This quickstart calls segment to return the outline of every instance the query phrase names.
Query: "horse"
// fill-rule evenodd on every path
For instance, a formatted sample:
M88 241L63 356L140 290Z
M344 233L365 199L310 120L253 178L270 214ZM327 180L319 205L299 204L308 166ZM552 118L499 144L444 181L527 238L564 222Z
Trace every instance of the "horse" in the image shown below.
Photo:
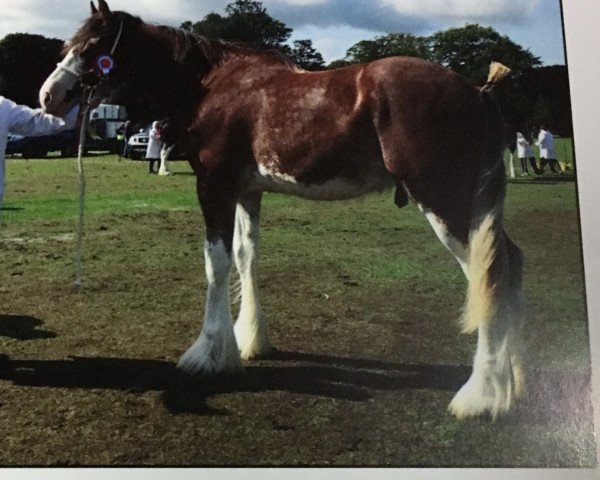
M40 89L40 102L45 112L62 115L82 98L82 85L91 89L90 102L110 96L125 86L154 101L154 118L176 118L189 142L189 161L196 176L196 191L205 223L205 267L207 282L204 318L199 336L178 360L178 368L190 374L204 376L237 374L243 370L242 361L267 356L272 351L257 286L259 226L262 192L276 192L323 200L342 200L395 187L395 203L401 208L411 201L418 206L443 244L457 260L469 283L462 318L462 331L479 333L471 375L449 403L449 411L459 418L486 415L497 416L510 410L524 390L522 329L524 314L522 288L523 255L504 230L503 218L506 182L503 160L504 139L502 119L492 90L509 69L493 68L487 84L480 89L444 66L416 58L394 57L328 71L307 72L282 55L239 44L205 38L185 30L146 23L127 12L111 11L105 0L98 0L98 6L91 2L91 15L65 45L64 58ZM241 281L241 302L237 322L232 322L228 279L234 263Z

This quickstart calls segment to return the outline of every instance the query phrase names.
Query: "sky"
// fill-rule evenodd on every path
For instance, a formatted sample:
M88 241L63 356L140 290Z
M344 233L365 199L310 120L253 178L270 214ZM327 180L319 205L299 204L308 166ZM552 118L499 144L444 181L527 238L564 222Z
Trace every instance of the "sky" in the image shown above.
M292 40L309 38L327 62L344 57L347 49L358 42L391 32L411 33L415 35L429 35L437 31L472 23L490 26L539 57L544 65L565 64L560 8L560 0L262 0L263 5L271 16L280 20L293 29ZM29 33L67 40L89 14L90 9L88 0L2 0L0 11L0 39L10 33ZM224 14L224 6L234 0L107 0L111 9L127 11L151 23L179 26L184 20L199 21L209 12Z

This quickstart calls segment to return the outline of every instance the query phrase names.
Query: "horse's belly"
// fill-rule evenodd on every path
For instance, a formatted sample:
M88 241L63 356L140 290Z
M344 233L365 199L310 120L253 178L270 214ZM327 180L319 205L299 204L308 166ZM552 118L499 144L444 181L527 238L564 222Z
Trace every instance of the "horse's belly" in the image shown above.
M306 183L288 174L272 171L261 165L250 181L249 190L256 190L293 195L316 200L342 200L357 197L373 191L381 191L394 185L394 178L385 170L372 171L355 178L334 177L320 182Z

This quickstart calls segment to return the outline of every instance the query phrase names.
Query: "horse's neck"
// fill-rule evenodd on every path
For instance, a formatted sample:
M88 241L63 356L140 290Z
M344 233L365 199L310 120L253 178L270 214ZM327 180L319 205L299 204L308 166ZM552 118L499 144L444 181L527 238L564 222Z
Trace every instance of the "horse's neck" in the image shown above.
M199 45L190 44L187 48L177 44L177 37L169 30L154 26L144 25L144 32L137 46L139 54L137 67L138 71L144 71L148 73L137 78L140 87L152 94L150 95L161 105L162 115L172 117L183 117L190 116L201 97L200 83L207 70L207 60ZM181 48L185 48L185 52L181 52Z

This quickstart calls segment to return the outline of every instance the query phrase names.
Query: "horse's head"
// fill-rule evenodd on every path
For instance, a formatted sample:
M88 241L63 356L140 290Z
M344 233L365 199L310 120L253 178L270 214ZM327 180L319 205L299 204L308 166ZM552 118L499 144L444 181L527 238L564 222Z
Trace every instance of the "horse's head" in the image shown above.
M123 50L126 24L130 25L135 18L121 12L111 12L105 0L98 0L98 9L91 1L91 15L71 39L65 45L64 50L65 56L42 86L39 95L40 104L47 113L63 115L82 99L85 87L94 87L91 103L96 103L105 98L119 85L119 60L124 57Z

